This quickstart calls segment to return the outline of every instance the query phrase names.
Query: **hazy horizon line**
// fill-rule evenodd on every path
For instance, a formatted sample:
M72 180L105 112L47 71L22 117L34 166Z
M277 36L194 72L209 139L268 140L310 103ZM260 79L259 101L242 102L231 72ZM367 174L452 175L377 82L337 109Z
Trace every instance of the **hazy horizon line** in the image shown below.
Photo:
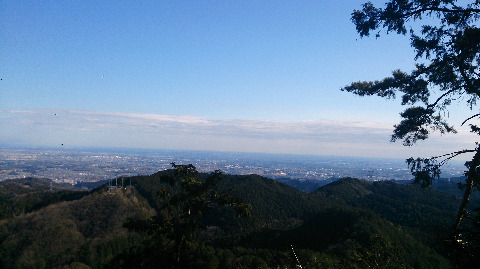
M7 127L0 132L0 144L33 147L73 147L128 148L191 150L200 150L224 152L252 152L270 154L285 154L327 156L345 156L400 159L414 156L429 157L436 156L470 147L475 144L476 138L466 130L461 130L455 135L450 135L446 138L436 134L426 141L422 141L413 147L404 147L401 142L391 143L390 138L393 131L393 124L384 122L370 121L320 120L288 121L248 119L212 120L194 116L177 116L154 114L99 112L83 110L49 109L31 109L29 110L0 110L0 124Z

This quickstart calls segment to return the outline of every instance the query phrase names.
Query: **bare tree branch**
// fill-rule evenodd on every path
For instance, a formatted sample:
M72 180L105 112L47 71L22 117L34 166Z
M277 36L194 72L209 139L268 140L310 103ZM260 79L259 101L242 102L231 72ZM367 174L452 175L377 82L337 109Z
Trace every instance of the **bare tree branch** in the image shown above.
M461 126L462 126L468 121L476 117L480 116L480 112L479 114L476 114L468 118L462 122Z

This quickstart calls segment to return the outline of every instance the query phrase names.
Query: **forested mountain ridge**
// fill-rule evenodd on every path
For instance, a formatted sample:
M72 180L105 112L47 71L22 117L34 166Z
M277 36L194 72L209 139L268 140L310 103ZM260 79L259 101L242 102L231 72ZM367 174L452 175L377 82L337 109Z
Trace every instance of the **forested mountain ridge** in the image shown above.
M87 194L87 192L74 191L74 188L70 185L53 183L50 179L28 178L21 178L23 179L7 180L0 182L0 219L3 219L16 216L36 210L56 202L76 200ZM50 189L54 190L56 191L50 191Z
M455 198L449 195L411 185L403 185L386 182L367 182L350 178L342 179L322 187L311 193L303 192L282 183L256 175L244 176L222 175L218 185L218 193L230 191L251 206L251 218L236 217L231 209L216 209L206 215L203 221L208 229L196 242L191 262L198 263L196 268L230 268L271 268L281 266L294 268L298 262L311 268L363 268L396 264L400 268L448 268L448 261L437 252L431 234L423 237L417 234L430 230L434 226L448 226L455 211ZM129 230L122 226L130 219L147 219L162 207L159 195L165 185L159 180L164 175L173 173L173 169L149 175L117 179L118 187L111 188L106 184L90 192L71 192L70 197L78 195L76 199L58 199L42 207L7 217L0 226L0 258L4 268L17 268L21 267L48 268L86 266L85 268L126 267L133 261L157 261L151 257L158 256L154 237ZM57 197L61 192L41 188L38 192ZM298 261L292 255L291 245L295 247ZM201 173L196 176L201 180L209 176ZM153 265L146 263L140 267L148 268ZM4 195L2 187L0 182L0 195Z
M310 194L312 198L321 203L333 206L348 206L366 209L376 213L380 216L400 225L415 227L422 226L446 226L451 225L452 218L455 214L459 200L459 198L453 195L437 191L431 188L422 188L416 184L408 184L408 185L382 181L376 182L369 182L351 178L344 178L320 188Z
M84 263L97 268L104 266L111 258L130 246L130 242L135 239L122 227L128 218L135 217L141 218L149 216L153 213L146 208L141 206L135 197L116 188L111 192L99 192L89 193L78 199L71 201L64 201L53 203L32 212L20 215L4 221L0 227L0 245L2 268L54 268L77 263Z

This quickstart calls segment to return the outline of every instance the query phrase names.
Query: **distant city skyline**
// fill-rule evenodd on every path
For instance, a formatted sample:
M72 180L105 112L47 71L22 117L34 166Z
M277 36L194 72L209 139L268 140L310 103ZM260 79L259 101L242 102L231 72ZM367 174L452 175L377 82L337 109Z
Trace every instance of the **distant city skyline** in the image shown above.
M73 184L80 181L93 182L125 176L148 175L171 168L171 163L182 164L193 164L198 171L210 173L218 169L227 174L242 175L255 174L275 179L285 178L298 180L321 181L330 181L345 177L352 177L371 181L386 180L411 180L412 176L404 160L396 159L328 156L295 155L291 154L270 154L200 151L123 149L103 149L99 148L81 149L44 148L30 149L26 148L20 149L0 148L0 180L12 179L28 177L47 178L60 182ZM460 162L452 162L445 166L442 172L442 178L458 177L463 175L465 168Z
M468 134L468 127L459 127L459 135L435 136L410 148L389 141L394 124L400 120L399 114L403 109L397 100L384 100L378 97L362 98L339 90L352 81L382 79L396 69L410 71L414 66L414 53L407 37L393 34L360 39L350 18L352 11L361 8L362 0L344 1L200 1L190 2L168 1L116 2L81 1L40 2L36 1L0 1L0 59L0 145L16 146L113 147L227 151L402 158L413 156L433 156L475 146L475 136ZM457 128L466 111L452 112L449 119ZM376 5L383 5L384 1L372 1Z

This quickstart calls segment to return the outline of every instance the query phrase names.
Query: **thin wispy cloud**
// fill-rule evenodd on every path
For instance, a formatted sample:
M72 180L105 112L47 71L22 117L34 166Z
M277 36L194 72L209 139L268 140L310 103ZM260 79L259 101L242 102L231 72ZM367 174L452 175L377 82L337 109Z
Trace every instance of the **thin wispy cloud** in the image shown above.
M389 140L394 124L369 121L334 121L330 120L314 121L304 121L238 120L211 120L198 117L143 114L64 110L30 110L26 111L0 111L0 121L2 126L9 126L0 133L1 142L5 144L12 143L22 144L22 141L32 141L41 145L57 145L62 144L74 146L133 147L241 151L259 151L277 153L297 153L339 155L390 155L391 151L402 149L400 143L391 144ZM463 142L467 145L469 141L468 136L461 134L454 139L458 150L458 143ZM435 138L429 147L435 147Z
M33 110L29 111L2 111L2 121L9 121L14 126L31 125L48 128L60 128L95 132L103 129L115 131L131 131L148 133L187 134L208 135L230 137L238 137L266 139L296 139L350 141L354 138L362 140L362 135L367 134L385 138L392 128L384 124L370 122L348 121L303 121L299 122L256 120L209 120L196 117L125 113L60 110Z

